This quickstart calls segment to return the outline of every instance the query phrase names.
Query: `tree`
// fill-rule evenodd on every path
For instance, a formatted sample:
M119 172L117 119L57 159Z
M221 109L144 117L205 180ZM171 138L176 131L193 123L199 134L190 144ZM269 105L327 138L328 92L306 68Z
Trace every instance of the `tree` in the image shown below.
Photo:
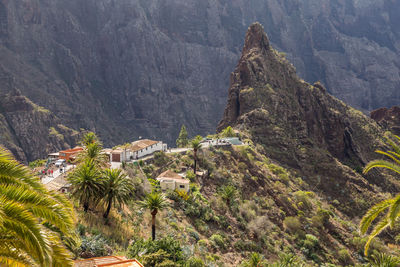
M90 202L94 200L99 199L102 193L100 192L104 192L101 174L97 167L92 160L87 160L76 168L70 175L68 178L72 186L72 195L78 199L81 205L82 204L85 212L88 212Z
M362 219L359 226L361 234L366 234L366 233L375 219L381 214L386 211L387 211L386 215L381 217L379 221L372 230L366 243L364 253L368 256L368 250L371 242L375 236L376 236L389 226L392 227L399 216L400 210L400 193L397 196L391 199L385 200L375 205L369 209ZM400 175L400 148L398 144L400 140L400 137L394 136L395 140L392 140L388 137L386 137L387 144L393 149L386 152L380 150L374 151L377 153L386 156L389 160L374 160L368 163L364 168L363 173L366 174L373 168L385 168L394 171Z
M236 137L236 134L231 126L226 127L228 128L223 129L221 133L222 137Z
M86 146L85 147L83 151L79 153L77 161L80 163L88 161L92 161L96 166L103 167L106 165L109 160L108 156L102 151L103 149L101 144L96 142L95 143L91 143Z
M176 145L179 147L185 147L187 146L189 142L188 139L188 134L185 125L182 125L178 138L176 141Z
M62 241L62 237L68 238L73 236L74 227L73 208L70 202L63 196L55 192L48 192L40 182L39 178L35 177L26 167L15 161L9 153L0 147L0 261L0 265L11 266L73 266L72 256L65 246Z
M152 240L155 240L156 235L155 222L156 216L159 210L161 210L167 207L167 203L164 195L160 193L156 192L155 192L148 194L145 199L145 200L139 202L139 204L142 208L147 209L151 211L152 219Z
M224 186L221 190L220 194L222 199L226 201L227 206L230 207L231 203L235 198L237 193L237 191L235 187L231 185L227 185L229 186Z
M199 138L196 138L191 141L191 146L193 150L194 164L194 172L196 175L197 167L197 153L199 149L201 149L202 146L200 142Z
M96 134L92 132L87 132L89 133L86 133L83 137L81 141L81 143L83 146L87 146L94 143L99 143L99 140Z
M103 177L104 201L107 206L105 213L103 215L104 218L108 218L109 213L112 206L126 204L129 199L129 197L134 190L134 187L131 179L124 174L122 172L120 169L106 169L103 173Z

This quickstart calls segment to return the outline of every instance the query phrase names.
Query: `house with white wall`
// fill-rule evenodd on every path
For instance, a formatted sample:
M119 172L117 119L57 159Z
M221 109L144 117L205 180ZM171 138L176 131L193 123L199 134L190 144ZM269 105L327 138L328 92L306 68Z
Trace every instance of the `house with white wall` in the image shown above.
M130 155L130 159L134 160L139 159L141 158L159 151L166 151L167 149L167 144L165 144L161 141L157 141L146 139L142 139L144 140L139 140L132 143L133 144L129 147Z
M179 190L187 192L189 192L190 188L189 186L190 182L190 181L186 179L182 176L172 171L168 170L160 174L156 179L160 182L160 186L163 191L170 190Z

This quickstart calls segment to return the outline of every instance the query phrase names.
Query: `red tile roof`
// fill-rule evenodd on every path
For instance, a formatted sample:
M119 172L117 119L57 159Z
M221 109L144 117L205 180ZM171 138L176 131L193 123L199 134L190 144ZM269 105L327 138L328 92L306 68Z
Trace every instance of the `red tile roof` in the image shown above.
M103 267L107 266L112 267L110 266L123 267L143 267L143 266L140 262L135 259L129 260L122 256L107 256L105 257L99 257L80 260L78 260L74 261L74 267Z
M153 145L159 143L159 141L157 141L146 139L142 139L144 140L140 140L133 142L131 146L130 145L130 149L133 153L134 152L141 150L145 148Z

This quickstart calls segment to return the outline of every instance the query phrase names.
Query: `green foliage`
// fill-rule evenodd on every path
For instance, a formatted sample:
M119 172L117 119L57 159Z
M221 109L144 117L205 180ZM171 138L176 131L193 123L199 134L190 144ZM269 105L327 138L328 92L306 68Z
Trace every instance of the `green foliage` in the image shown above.
M219 248L220 249L225 249L225 241L223 237L221 235L217 234L213 234L210 238L210 239L215 247Z
M103 190L102 195L102 199L104 203L107 207L105 212L103 216L106 218L108 217L110 210L112 206L120 206L127 203L134 190L134 185L133 187L132 179L128 177L119 169L107 169L103 171L102 190Z
M370 258L368 266L371 267L395 267L400 266L400 258L395 256L389 255L382 253L380 253L376 255L372 255L372 257Z
M220 191L220 195L222 199L226 201L227 206L230 207L232 202L235 200L237 193L237 189L232 185L228 185L223 187L222 187Z
M348 265L352 263L352 259L350 254L348 250L344 248L338 251L338 258L339 262L343 264L344 265Z
M196 257L192 257L188 259L184 266L187 267L202 267L206 266L201 258Z
M68 177L68 179L72 186L72 195L78 199L81 205L83 205L85 211L87 211L90 203L93 203L101 198L103 190L104 192L101 172L97 168L97 166L90 159L77 167Z
M236 137L236 134L231 126L229 126L227 127L221 131L220 135L223 137L227 137L225 138L232 137Z
M368 251L371 241L375 237L385 229L390 226L392 227L399 216L400 210L400 194L394 198L380 202L369 209L362 219L360 223L360 230L362 234L366 233L370 227L373 221L381 214L387 210L386 216L382 216L369 235L368 240L365 245L365 255L368 255ZM398 144L400 141L400 137L394 136L395 140L392 140L388 137L386 137L387 144L392 147L393 150L390 150L386 152L378 150L376 152L389 158L392 161L382 160L375 160L368 163L364 170L364 174L368 173L371 169L379 167L389 169L396 172L400 174L400 148Z
M166 153L162 151L159 151L154 153L154 163L155 165L160 167L166 165L170 160Z
M47 160L45 159L40 159L30 162L29 163L29 167L32 169L39 167L41 167L45 165Z
M79 250L79 254L88 257L95 257L108 256L112 255L113 252L107 240L100 234L99 235L95 235L87 236L82 237L82 242Z
M255 252L251 254L248 260L243 261L241 264L242 267L257 267L266 266L267 263L266 262L263 258L263 256L258 253Z
M183 263L185 258L181 247L179 243L175 237L171 236L168 236L154 241L148 240L138 239L132 242L128 249L128 256L131 258L137 258L141 261L144 266L164 266L160 264L165 264L169 262L178 263Z
M178 147L187 147L187 146L189 143L188 138L188 134L185 125L182 125L178 138L176 141L177 148Z
M186 178L190 180L192 182L194 182L196 177L196 176L192 170L188 170L186 173Z
M87 146L91 144L98 143L99 143L99 140L95 133L91 132L87 132L89 133L86 133L83 137L81 141L81 143L83 146Z
M72 266L72 255L68 251L65 244L71 247L76 245L76 239L74 228L73 208L71 203L62 195L55 192L50 192L46 190L40 182L38 178L33 176L29 169L15 161L9 153L0 148L0 235L1 239L0 246L0 266ZM64 243L62 240L69 241Z
M304 235L304 233L302 225L298 217L294 217L288 216L290 217L286 217L283 222L285 226L286 229L290 232L294 234L300 235Z

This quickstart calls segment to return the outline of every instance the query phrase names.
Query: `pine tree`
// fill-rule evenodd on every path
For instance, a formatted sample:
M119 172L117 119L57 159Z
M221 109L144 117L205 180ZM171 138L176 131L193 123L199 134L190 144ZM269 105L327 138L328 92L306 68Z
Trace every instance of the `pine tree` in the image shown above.
M181 130L179 134L178 139L176 141L176 145L179 147L185 147L187 146L189 142L188 139L188 134L185 125L182 125Z

